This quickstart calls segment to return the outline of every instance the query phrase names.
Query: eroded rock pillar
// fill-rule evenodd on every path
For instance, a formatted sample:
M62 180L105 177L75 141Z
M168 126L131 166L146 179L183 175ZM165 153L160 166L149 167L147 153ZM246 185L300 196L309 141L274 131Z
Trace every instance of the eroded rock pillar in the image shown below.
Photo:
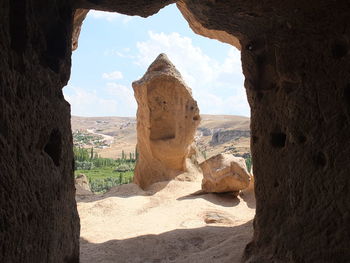
M133 87L138 105L137 116L137 147L139 154L135 170L134 182L144 188L153 183L172 179L179 174L186 170L186 165L185 161L188 155L192 141L193 142L196 129L200 121L199 111L196 101L192 98L191 91L184 82L180 74L169 60L165 54L160 54L157 58L150 66L143 78L133 83Z

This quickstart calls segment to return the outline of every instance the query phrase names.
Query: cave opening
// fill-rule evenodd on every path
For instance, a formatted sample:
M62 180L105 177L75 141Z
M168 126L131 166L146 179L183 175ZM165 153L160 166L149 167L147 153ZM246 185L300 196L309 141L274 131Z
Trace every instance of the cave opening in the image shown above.
M218 154L223 153L243 157L250 171L251 159L250 152L249 109L244 88L242 71L239 52L236 47L196 35L186 26L193 35L187 36L188 32L165 31L164 27L148 30L142 27L143 35L138 36L134 29L149 19L151 27L178 11L174 5L170 5L155 15L146 19L124 16L117 13L90 11L83 24L79 39L79 46L73 54L72 73L70 81L64 90L65 98L71 104L72 116L72 125L75 159L75 178L82 190L77 199L77 203L81 221L81 262L91 262L102 256L98 251L106 250L110 243L114 244L110 253L115 256L132 257L127 250L145 239L153 246L166 247L181 235L185 238L180 242L176 242L169 258L164 254L154 255L142 249L139 256L147 258L160 257L164 260L179 259L185 255L180 255L181 246L185 244L191 248L189 253L200 250L217 242L220 237L243 234L245 238L241 239L236 254L241 257L244 247L250 240L252 233L251 220L255 213L255 201L252 183L236 197L231 193L200 193L200 180L190 174L200 171L195 166L204 161ZM197 100L201 114L190 117L194 121L203 121L196 131L195 140L199 155L189 158L192 162L190 170L173 183L157 183L144 190L131 183L138 152L136 148L136 103L131 87L131 82L140 78L152 61L160 53L165 53L178 69L193 92L193 97ZM156 142L176 139L176 113L163 111L151 113L150 140ZM171 196L174 202L180 202L188 209L187 201L193 206L198 205L203 208L193 209L191 216L184 216L181 206L171 209L165 209L165 201ZM169 100L162 97L161 90L159 94L148 93L154 99L148 101L151 109L152 104L161 104L163 108L169 107ZM177 217L177 221L152 227L152 217L158 217L163 224L170 218ZM246 213L235 215L242 207L246 208ZM277 136L276 143L279 147L283 138ZM206 235L212 236L210 242L204 242ZM91 204L98 205L99 209L92 209ZM134 229L125 226L135 223ZM195 187L190 185L190 181L196 181ZM93 193L84 192L84 186ZM151 235L156 235L158 242L153 239ZM145 196L152 196L141 200L136 200ZM187 188L177 184L187 184ZM149 211L158 210L158 214ZM163 241L163 245L158 245L159 241ZM118 39L111 37L118 34ZM72 43L77 48L78 42ZM180 189L172 193L176 187ZM124 210L117 208L119 204ZM91 218L91 212L96 215ZM117 218L118 223L112 223Z

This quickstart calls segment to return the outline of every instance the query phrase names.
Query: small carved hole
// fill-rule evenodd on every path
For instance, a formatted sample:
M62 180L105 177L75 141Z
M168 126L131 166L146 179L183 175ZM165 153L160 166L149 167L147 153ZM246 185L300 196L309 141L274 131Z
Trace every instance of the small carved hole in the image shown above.
M348 53L348 46L346 42L344 41L340 41L336 43L335 43L332 48L332 53L334 58L338 59L343 57L347 55Z
M307 138L303 135L299 135L297 138L297 139L300 144L304 144L306 142Z
M8 130L7 125L3 122L0 121L0 135L5 136L3 137L7 137L8 135Z
M349 107L350 105L350 84L348 84L344 90L344 96L345 100Z
M314 160L317 166L321 167L325 167L327 163L327 159L324 153L322 152L318 152L316 156L315 155Z
M257 92L257 99L260 101L263 99L264 95L262 92Z
M46 145L44 149L44 150L50 157L53 161L56 166L59 166L60 164L61 155L62 149L62 137L60 131L57 129L55 129L51 132L49 140Z
M286 140L286 134L280 132L278 133L271 133L270 136L270 141L272 146L276 148L283 148L285 146Z

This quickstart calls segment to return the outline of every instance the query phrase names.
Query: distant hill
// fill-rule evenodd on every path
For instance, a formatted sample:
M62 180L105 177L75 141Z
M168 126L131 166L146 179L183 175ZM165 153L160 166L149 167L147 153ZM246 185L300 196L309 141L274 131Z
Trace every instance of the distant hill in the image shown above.
M250 132L250 118L241 116L229 115L201 115L201 123L197 131L196 138L196 144L200 151L208 158L213 155L222 152L231 152L237 155L242 155L250 152L250 140L249 136ZM136 117L84 117L72 116L71 121L72 129L73 133L83 133L83 135L93 135L95 141L99 136L100 140L105 140L108 147L103 147L97 150L102 157L117 158L121 156L122 150L127 154L130 152L134 152L137 140L136 133ZM94 144L86 144L85 147L92 147ZM76 142L79 136L73 136Z

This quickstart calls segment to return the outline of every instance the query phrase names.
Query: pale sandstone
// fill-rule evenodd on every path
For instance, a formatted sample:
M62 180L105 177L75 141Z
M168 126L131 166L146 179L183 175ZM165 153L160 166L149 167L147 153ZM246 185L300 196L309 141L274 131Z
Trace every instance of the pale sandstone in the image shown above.
M136 165L134 178L134 182L142 188L145 188L153 183L173 179L178 175L186 170L186 159L190 150L190 146L194 139L195 132L200 122L199 110L196 102L192 97L190 88L184 82L180 74L175 67L169 60L165 54L160 54L155 61L151 64L146 73L140 80L136 81L132 84L138 105L137 118L137 147L139 154L139 158Z
M245 160L240 157L236 157L230 154L221 154L214 156L204 162L200 164L200 166L203 172L202 190L206 192L236 192L243 189L247 188L249 184L250 180L250 176L248 172L246 167Z
M93 194L91 190L88 178L83 174L79 174L75 179L75 181L76 195L80 196L81 195L86 195Z

